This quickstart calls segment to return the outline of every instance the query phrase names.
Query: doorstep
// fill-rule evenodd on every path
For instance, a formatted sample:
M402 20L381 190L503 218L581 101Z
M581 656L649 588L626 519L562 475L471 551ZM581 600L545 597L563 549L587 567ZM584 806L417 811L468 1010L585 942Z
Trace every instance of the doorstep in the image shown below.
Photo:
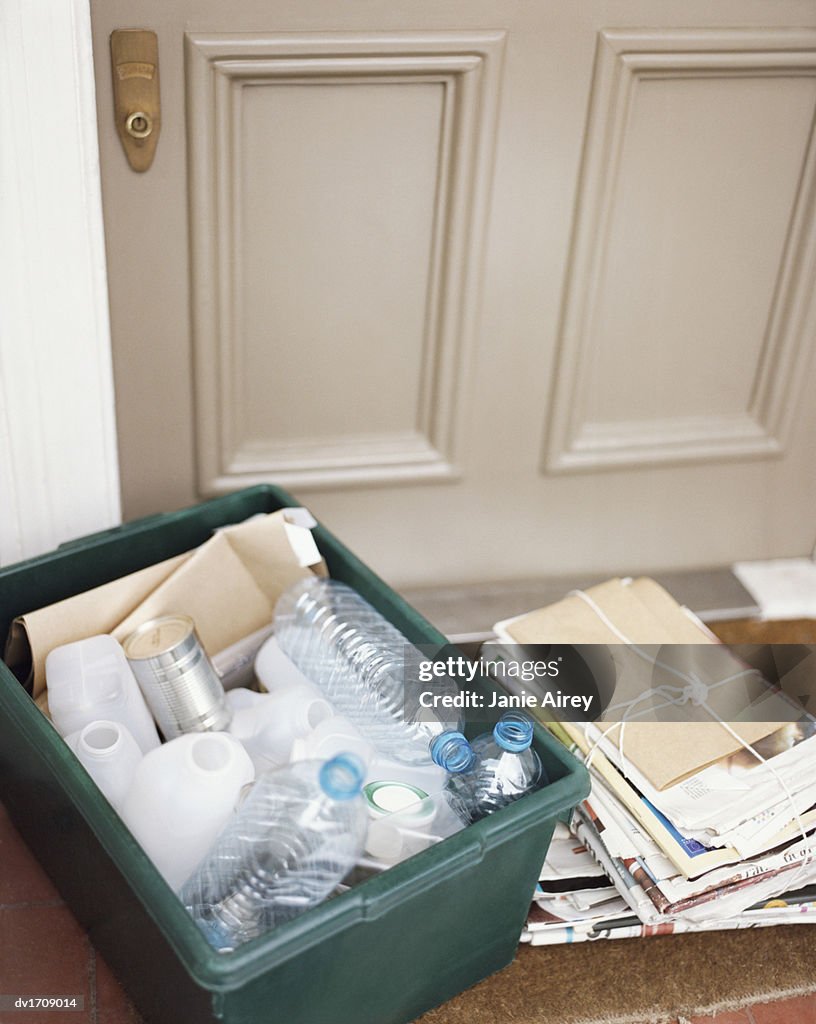
M591 576L551 577L538 580L489 582L430 587L400 587L400 594L455 644L480 642L493 636L492 628L495 623L559 601L572 590L582 590L608 579L614 572ZM754 618L761 610L754 598L728 567L697 570L639 573L655 580L679 602L707 623L735 619Z

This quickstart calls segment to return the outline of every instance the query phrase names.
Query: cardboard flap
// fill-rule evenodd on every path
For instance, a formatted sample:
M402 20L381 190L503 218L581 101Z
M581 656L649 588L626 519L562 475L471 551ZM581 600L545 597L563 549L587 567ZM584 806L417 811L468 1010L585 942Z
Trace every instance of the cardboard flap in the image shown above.
M28 613L14 621L4 659L36 699L45 689L44 659L53 647L101 633L111 633L121 641L140 624L159 615L180 612L192 616L206 653L213 655L271 622L276 601L285 588L312 571L302 566L288 539L284 514L280 511L220 530L199 548L42 609ZM320 572L326 572L322 561L313 568Z
M122 619L144 600L188 558L190 554L182 554L103 585L16 618L12 623L6 645L4 660L19 681L36 697L45 690L45 659L50 650L55 647L101 633L111 632Z

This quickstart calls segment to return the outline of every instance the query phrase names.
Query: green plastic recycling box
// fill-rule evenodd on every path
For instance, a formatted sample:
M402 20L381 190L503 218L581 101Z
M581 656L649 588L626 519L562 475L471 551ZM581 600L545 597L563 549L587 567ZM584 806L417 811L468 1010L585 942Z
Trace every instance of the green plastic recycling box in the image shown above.
M534 740L550 784L232 952L216 953L34 701L5 665L0 665L0 799L75 915L148 1022L258 1024L403 1024L511 962L556 820L588 793L586 770L538 725ZM0 639L4 642L13 618L187 551L208 540L214 529L295 504L290 495L273 486L259 486L175 512L149 517L66 545L52 553L0 570ZM445 644L444 638L320 524L313 535L332 577L348 583L416 644ZM496 687L489 679L477 681L487 697ZM459 653L443 646L441 657Z

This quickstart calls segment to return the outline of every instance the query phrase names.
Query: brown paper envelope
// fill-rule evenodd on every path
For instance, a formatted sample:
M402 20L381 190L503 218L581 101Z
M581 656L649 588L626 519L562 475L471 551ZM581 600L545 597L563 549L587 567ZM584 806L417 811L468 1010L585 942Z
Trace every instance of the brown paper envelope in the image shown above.
M628 722L624 736L624 754L657 789L663 789L742 748L740 744L719 722L656 721ZM651 579L642 578L627 584L616 578L585 591L622 636L639 645L647 645L652 653L657 653L656 646L675 643L702 645L714 643L709 634L698 626L667 592ZM517 643L618 644L621 639L585 601L574 595L508 623L504 629ZM741 738L751 744L779 727L774 723L743 722L730 724ZM632 692L641 692L648 676L629 682L634 689L630 693L624 682L615 694L615 701L631 700ZM620 733L617 728L608 733L610 741L616 742Z
M695 644L706 643L718 643L715 637L679 604L675 600L666 590L650 578L642 577L632 581L628 588L630 592L636 596L642 605L671 630L671 642Z
M589 607L576 596L569 595L554 604L531 612L508 622L504 629L514 642L521 644L534 644L555 642L571 644L610 643L618 642L617 637L592 611ZM612 580L593 589L589 593L598 592L602 587L611 588L620 584L620 580Z
M654 644L683 642L682 637L687 635L685 627L689 620L676 603L655 583L648 581L670 601L671 614L663 607L657 611L639 597L632 584L625 584L619 579L613 579L588 589L586 593L622 635L632 642ZM620 638L586 602L576 595L569 595L557 603L530 613L509 623L506 627L507 632L517 643L540 643L553 642L573 644L620 643ZM693 642L708 642L706 635L696 629Z
M177 556L15 619L10 630L4 659L16 676L36 698L45 690L45 659L49 651L54 647L112 630L115 625L166 579L189 557L189 553Z
M657 790L663 790L678 783L720 760L737 752L742 747L719 722L713 720L706 722L627 722L624 738L624 754ZM745 741L751 744L778 730L779 723L729 723L736 733ZM616 729L607 737L613 742L619 742Z
M735 753L742 746L722 725L713 719L709 721L649 721L626 724L624 750L657 790L662 790L687 778L703 768ZM670 626L671 644L712 644L723 657L715 673L715 678L724 678L740 668L736 660L703 629L694 620L662 587L649 578L638 578L627 588L650 613L660 618L664 624ZM741 721L728 723L741 739L752 744L773 732L779 727L778 722ZM707 703L718 717L724 717L734 709L734 697L721 690L711 690ZM779 706L780 721L787 721L788 710ZM612 732L609 738L617 742L617 732ZM693 717L702 717L706 712L702 711ZM680 711L677 716L682 718L685 712Z

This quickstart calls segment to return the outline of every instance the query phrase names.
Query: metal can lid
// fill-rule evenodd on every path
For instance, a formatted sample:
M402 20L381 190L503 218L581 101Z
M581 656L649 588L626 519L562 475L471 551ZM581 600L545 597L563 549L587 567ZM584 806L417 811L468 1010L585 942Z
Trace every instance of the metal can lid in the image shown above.
M183 614L172 614L158 617L145 622L125 639L123 647L128 660L140 660L154 658L169 653L177 648L195 632L193 619Z

